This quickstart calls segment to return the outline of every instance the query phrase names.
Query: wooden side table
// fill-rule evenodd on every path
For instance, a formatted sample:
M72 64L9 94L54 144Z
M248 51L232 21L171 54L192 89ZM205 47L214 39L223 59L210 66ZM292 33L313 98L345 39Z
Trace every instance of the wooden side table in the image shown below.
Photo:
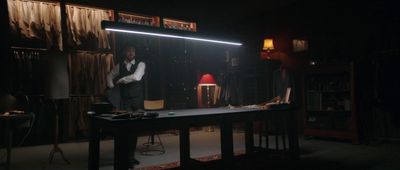
M0 122L4 123L5 127L5 134L4 138L5 142L4 142L7 152L6 161L0 164L1 165L7 167L4 169L9 170L10 168L11 157L13 138L13 131L15 127L15 126L18 121L30 120L34 117L30 114L13 114L9 115L0 115Z

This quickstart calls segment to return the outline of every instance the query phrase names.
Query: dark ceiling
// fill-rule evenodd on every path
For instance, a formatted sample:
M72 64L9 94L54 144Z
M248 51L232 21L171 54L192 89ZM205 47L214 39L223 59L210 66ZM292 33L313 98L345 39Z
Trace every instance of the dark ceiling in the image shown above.
M122 8L128 8L148 14L181 19L197 22L200 30L205 29L229 26L247 21L250 22L257 22L253 20L261 19L262 13L271 12L292 4L296 0L288 0L274 1L270 0L264 1L215 1L199 0L193 1L171 0L167 1L147 0L140 0L138 1L125 2Z
M345 24L357 22L375 22L374 20L382 21L387 20L398 20L399 16L394 2L386 0L362 2L349 1L319 1L283 0L271 0L225 1L220 1L198 0L193 1L173 0L139 0L135 1L130 1L116 2L116 5L124 9L140 12L145 14L162 16L194 21L198 23L199 31L211 31L222 30L222 32L227 32L244 31L256 29L267 29L272 26L280 29L284 28L303 29L320 25L341 24Z
M143 14L174 18L197 22L199 32L206 32L220 34L254 34L260 32L276 32L276 30L302 32L306 32L311 30L336 29L335 27L339 25L352 25L361 23L382 22L390 21L399 22L399 17L395 3L389 0L374 0L366 2L347 0L337 0L333 1L323 0L316 1L296 0L261 0L233 1L221 0L217 1L203 0L114 0L110 2L109 0L67 0L71 2L94 4L100 4L107 8L113 6L117 9L127 10ZM345 29L344 27L339 29Z
M194 1L172 0L165 1L153 0L140 0L136 1L124 2L125 7L135 8L139 10L148 11L152 13L161 14L165 14L170 15L175 17L184 18L195 20L204 19L227 19L237 17L242 17L248 14L254 14L273 9L277 9L283 6L287 5L291 3L296 0L287 0L275 1L269 0L265 1L250 1L246 2L232 1L220 1L198 0Z

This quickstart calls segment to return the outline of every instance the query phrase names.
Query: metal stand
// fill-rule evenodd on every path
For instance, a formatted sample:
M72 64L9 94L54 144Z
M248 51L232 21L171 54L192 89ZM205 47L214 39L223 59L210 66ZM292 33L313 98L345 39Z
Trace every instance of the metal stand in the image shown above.
M53 148L50 152L48 162L50 164L52 163L54 156L55 153L59 152L63 160L68 164L70 164L70 163L66 158L64 155L63 151L58 145L59 127L59 116L57 104L54 100L55 113L55 122L54 137L54 141Z
M148 156L150 156L161 155L165 153L165 149L162 142L160 136L153 133L148 137L148 141L142 145L146 146L146 149L140 153L143 155ZM159 142L155 142L155 136L157 136ZM155 148L158 147L159 147L159 149Z

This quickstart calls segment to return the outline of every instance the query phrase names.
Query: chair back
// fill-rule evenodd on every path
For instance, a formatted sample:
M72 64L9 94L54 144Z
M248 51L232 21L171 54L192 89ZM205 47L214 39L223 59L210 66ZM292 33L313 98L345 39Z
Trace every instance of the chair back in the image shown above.
M147 110L160 110L164 109L164 100L144 100L144 109Z

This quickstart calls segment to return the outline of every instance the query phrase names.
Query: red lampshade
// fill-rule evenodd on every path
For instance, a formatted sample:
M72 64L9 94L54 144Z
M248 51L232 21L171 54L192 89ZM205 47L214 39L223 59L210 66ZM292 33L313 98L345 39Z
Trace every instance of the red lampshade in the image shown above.
M206 74L202 75L202 76L199 82L199 85L216 85L216 82L214 78L211 74Z

